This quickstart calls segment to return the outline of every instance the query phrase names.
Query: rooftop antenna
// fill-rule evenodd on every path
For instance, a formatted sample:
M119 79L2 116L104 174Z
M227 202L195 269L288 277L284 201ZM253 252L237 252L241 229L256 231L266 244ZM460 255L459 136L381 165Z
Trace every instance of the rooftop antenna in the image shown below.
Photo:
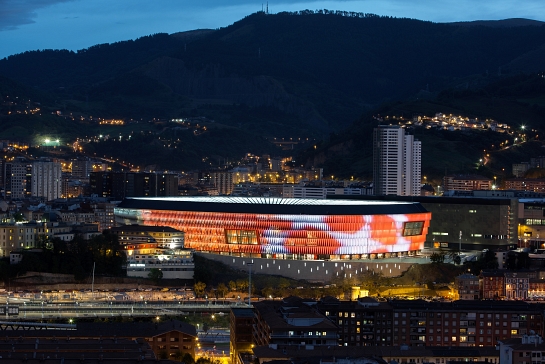
M269 14L268 4L268 0L267 2L266 9L266 14Z

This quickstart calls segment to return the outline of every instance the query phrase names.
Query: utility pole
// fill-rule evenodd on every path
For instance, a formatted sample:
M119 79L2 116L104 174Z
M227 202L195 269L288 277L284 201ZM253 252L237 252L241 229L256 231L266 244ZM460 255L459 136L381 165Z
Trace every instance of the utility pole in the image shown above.
M251 269L254 264L255 263L247 263L247 265L249 268L249 292L248 301L248 305L251 306L251 293L252 289L251 282Z
M459 234L459 253L460 255L462 248L461 250L462 244L462 231L460 231Z

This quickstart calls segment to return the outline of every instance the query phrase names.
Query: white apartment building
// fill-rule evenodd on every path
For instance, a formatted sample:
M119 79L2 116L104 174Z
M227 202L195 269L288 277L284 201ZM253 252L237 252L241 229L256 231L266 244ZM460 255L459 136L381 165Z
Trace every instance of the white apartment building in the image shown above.
M23 159L19 159L6 165L4 181L5 197L13 199L23 199L31 196L42 197L49 201L61 197L62 189L62 168L60 163L48 161L38 161L30 162Z
M48 201L50 201L61 197L62 191L62 168L60 163L48 161L36 161L32 163L31 182L31 196L44 197Z
M219 171L217 172L210 172L210 180L214 187L216 187L220 195L229 195L233 192L234 184L233 172L229 171Z
M47 224L41 223L26 223L24 224L14 224L0 225L0 257L8 257L11 251L15 250L37 248L36 244L40 235L48 236L52 236L52 230Z
M374 129L373 142L373 185L375 195L390 195L411 196L420 195L421 185L421 142L414 139L414 135L406 135L404 129L398 126L392 126L380 125Z

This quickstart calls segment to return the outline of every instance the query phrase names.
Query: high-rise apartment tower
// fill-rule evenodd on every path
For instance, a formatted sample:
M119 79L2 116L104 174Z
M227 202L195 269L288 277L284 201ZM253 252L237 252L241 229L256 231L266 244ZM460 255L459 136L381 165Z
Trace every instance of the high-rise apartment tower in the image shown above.
M421 185L421 142L414 139L414 136L406 134L404 129L398 126L380 125L374 129L373 140L373 173L374 191L375 195L402 195L400 196L420 195Z

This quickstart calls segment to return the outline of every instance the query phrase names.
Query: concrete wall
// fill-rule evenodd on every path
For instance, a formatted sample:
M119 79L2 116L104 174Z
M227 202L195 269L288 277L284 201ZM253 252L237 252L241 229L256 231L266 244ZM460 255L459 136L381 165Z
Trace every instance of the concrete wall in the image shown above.
M277 275L283 276L289 278L328 283L333 279L338 278L351 278L370 270L376 272L380 272L387 277L394 277L399 276L410 267L413 263L393 262L384 262L380 260L375 260L370 262L356 261L315 261L285 260L258 258L239 257L206 253L196 253L208 259L220 262L237 269L248 271L247 263L253 262L252 273L262 274Z

